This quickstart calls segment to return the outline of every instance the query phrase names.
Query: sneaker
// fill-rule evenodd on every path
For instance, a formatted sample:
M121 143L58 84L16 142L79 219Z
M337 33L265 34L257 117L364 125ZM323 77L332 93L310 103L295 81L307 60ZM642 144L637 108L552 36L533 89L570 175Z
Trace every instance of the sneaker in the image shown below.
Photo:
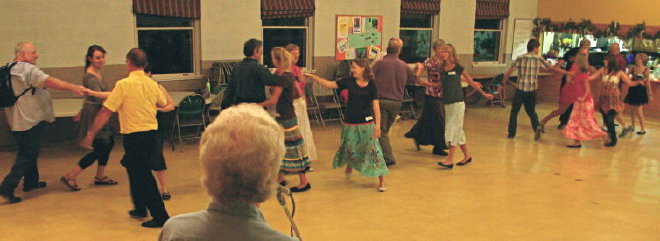
M168 192L163 192L165 193L161 193L161 197L163 201L167 201L171 199L172 197L170 193Z
M627 127L622 129L622 131L620 135L619 134L619 138L622 138L626 136L629 132L633 132L634 131L634 127L633 126L629 126Z
M45 188L47 185L47 183L43 181L41 181L34 184L24 184L23 190L24 192L28 192L36 189Z
M165 223L164 221L160 221L155 219L154 219L141 223L141 226L147 228L159 228L163 227L164 223Z

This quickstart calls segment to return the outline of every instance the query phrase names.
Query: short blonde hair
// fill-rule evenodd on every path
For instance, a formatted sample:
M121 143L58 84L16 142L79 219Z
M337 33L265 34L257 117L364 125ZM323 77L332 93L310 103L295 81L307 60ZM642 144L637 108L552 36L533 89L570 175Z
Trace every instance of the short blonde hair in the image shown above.
M271 49L271 58L278 61L279 65L281 65L281 68L288 69L292 67L293 57L293 55L283 47L275 47Z
M271 116L261 107L256 104L241 104L222 111L218 118L208 126L203 135L200 144L200 158L202 173L201 181L207 192L213 199L222 203L261 203L268 199L274 187L275 178L285 151L283 130Z
M25 51L26 46L30 44L32 44L32 42L28 41L20 41L15 47L15 55L17 55L22 52Z
M438 47L446 45L446 42L442 39L439 39L435 40L432 44L433 51L434 49L435 51Z
M638 59L640 59L644 65L646 65L646 61L647 63L649 58L647 54L643 53L637 53L635 57L636 61Z

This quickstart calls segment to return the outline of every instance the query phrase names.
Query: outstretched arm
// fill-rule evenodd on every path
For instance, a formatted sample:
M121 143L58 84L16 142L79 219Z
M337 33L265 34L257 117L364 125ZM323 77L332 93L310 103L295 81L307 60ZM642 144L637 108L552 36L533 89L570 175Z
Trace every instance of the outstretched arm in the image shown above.
M304 75L311 78L313 80L317 82L321 85L328 88L332 88L337 89L338 87L337 83L334 81L330 81L326 79L320 77L316 75L308 73L304 73L303 75Z
M280 86L272 86L272 91L273 91L269 99L263 102L259 103L260 106L266 107L270 106L275 105L277 104L280 97L283 91L283 88Z
M68 91L74 93L78 95L82 95L85 93L89 92L89 89L79 85L75 85L51 76L47 78L44 82L44 87L49 88Z
M489 99L493 99L495 97L491 94L485 93L482 88L482 84L478 82L474 81L467 71L463 71L463 72L460 79L466 82L471 86L483 96Z

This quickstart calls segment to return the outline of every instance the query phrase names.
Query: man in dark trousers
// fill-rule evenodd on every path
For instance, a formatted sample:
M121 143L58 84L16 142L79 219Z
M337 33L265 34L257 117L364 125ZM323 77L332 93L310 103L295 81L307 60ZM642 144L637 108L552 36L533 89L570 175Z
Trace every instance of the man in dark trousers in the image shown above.
M50 76L35 65L39 56L34 45L30 42L26 41L17 44L15 48L15 63L10 70L11 79L14 96L24 95L19 97L13 106L5 108L5 114L13 136L18 146L18 152L14 164L0 186L0 195L11 203L21 202L21 198L13 194L21 178L24 180L23 192L31 191L46 186L46 182L40 181L37 160L40 149L40 141L43 130L46 123L55 121L51 97L48 89L59 89L81 95L88 90L82 86L75 85Z
M402 40L398 38L391 38L386 49L387 53L384 57L373 65L372 70L375 76L375 81L377 89L380 106L381 116L381 136L379 139L385 161L388 166L394 165L396 161L392 153L388 135L389 130L392 125L402 106L404 91L406 84L413 84L417 81L414 74L404 61L399 58L403 44Z
M86 136L81 142L81 146L88 149L92 149L92 142L97 131L103 127L113 112L119 112L120 132L124 136L123 141L125 153L120 163L126 168L129 178L130 192L134 206L133 210L129 211L130 216L136 218L146 218L148 209L153 219L142 223L143 227L152 228L161 227L169 218L155 180L151 172L150 160L158 150L157 146L160 136L157 131L158 125L156 117L157 107L164 107L168 105L168 100L156 82L145 74L144 69L148 64L146 53L142 49L133 48L126 56L126 66L129 73L128 77L118 81L97 115L93 125L88 131Z

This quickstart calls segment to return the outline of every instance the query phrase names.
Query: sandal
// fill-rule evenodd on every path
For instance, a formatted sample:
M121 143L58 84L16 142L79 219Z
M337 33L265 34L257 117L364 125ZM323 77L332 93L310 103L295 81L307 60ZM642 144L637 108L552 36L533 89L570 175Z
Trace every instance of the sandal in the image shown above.
M116 181L111 179L107 176L100 177L96 176L95 175L94 181L95 179L94 184L97 185L116 185L119 183Z
M76 179L67 178L66 176L63 176L59 179L72 191L80 191L81 189L77 184Z

